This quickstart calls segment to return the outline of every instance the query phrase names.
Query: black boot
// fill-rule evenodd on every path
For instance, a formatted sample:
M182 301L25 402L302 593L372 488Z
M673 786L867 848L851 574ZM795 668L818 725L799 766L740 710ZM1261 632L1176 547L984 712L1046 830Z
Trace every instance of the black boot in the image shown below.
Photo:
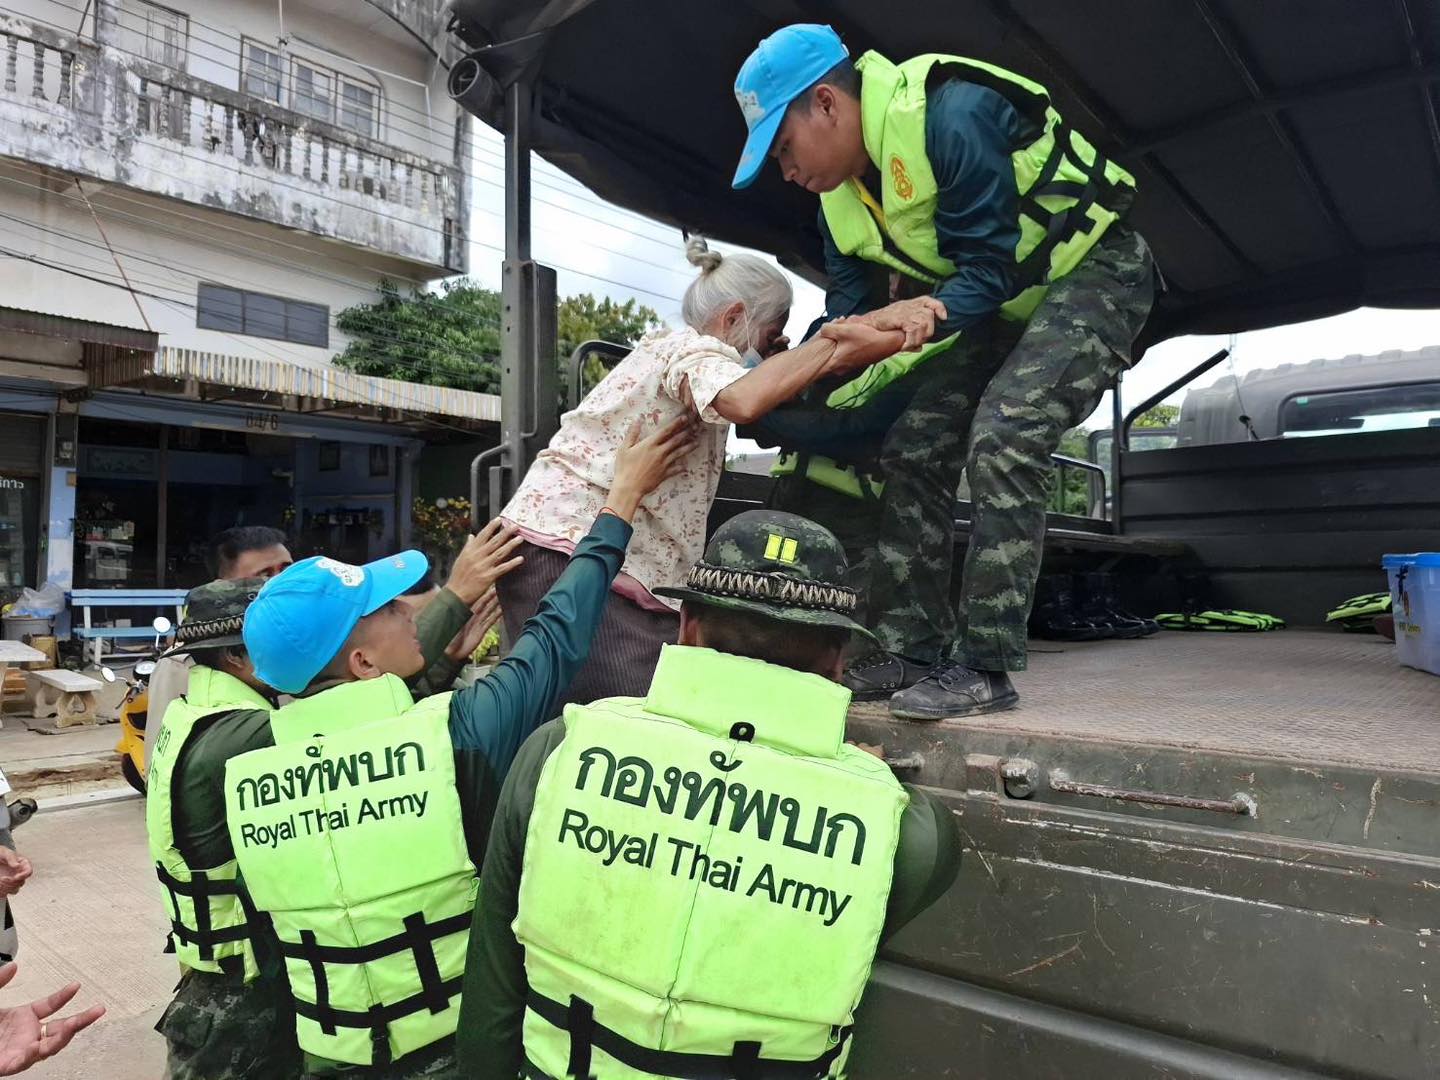
M954 661L941 661L920 681L910 688L895 694L891 699L890 708L893 715L899 718L914 720L934 720L963 717L1012 709L1018 702L1018 694L1004 671L979 671Z
M1070 585L1070 575L1044 575L1037 581L1035 602L1031 615L1029 628L1032 635L1042 639L1062 641L1087 641L1107 639L1116 636L1114 628L1105 622L1090 619L1079 612Z
M853 659L847 666L841 681L852 693L852 700L869 701L887 699L896 692L913 686L923 678L931 665L917 663L902 656L879 649Z
M1120 604L1116 590L1114 575L1106 572L1091 572L1077 575L1078 593L1082 598L1080 606L1082 614L1093 621L1102 621L1116 628L1116 637L1127 638L1136 638L1148 636L1159 631L1159 625L1155 620L1139 617L1125 610Z
M1122 615L1115 610L1116 601L1113 592L1110 575L1100 572L1088 572L1075 575L1075 591L1079 615L1093 623L1107 625L1113 629L1115 638L1132 639L1144 636L1147 630L1142 622Z

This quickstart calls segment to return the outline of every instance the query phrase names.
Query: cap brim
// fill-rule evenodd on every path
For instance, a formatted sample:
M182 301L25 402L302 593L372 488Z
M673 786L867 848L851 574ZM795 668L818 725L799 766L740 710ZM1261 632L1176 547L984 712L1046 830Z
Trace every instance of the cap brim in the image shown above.
M788 108L788 102L776 109L751 130L743 149L741 158L732 182L732 188L742 189L751 185L759 175L766 161Z
M412 549L366 564L364 568L370 583L370 595L361 617L370 615L403 594L426 575L429 568L428 559L421 551Z
M205 649L240 645L244 644L242 634L238 633L219 636L212 639L201 639L196 641L182 642L176 642L155 657L156 660L165 659L177 655L183 655L198 649Z
M878 645L878 639L863 625L843 614L823 609L782 607L740 598L714 595L685 587L658 587L651 590L655 595L712 606L753 613L783 622L848 630Z

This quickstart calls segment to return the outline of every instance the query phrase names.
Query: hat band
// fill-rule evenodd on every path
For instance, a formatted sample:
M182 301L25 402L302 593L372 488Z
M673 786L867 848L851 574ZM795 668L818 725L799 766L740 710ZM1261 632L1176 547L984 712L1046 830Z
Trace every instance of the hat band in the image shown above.
M784 574L739 570L714 566L701 562L693 567L687 577L687 586L697 591L716 595L774 603L783 606L829 610L844 615L851 615L858 606L857 590L844 586L795 579Z
M236 615L207 620L183 623L177 628L176 637L177 643L189 643L214 637L225 636L242 633L244 615Z

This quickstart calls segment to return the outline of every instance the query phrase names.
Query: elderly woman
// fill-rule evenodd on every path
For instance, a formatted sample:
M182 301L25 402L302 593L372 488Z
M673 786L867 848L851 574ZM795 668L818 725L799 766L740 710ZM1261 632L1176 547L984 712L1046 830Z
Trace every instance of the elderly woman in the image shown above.
M654 587L678 585L703 552L708 511L718 486L731 424L755 421L820 378L846 374L891 355L904 344L903 333L881 331L853 322L831 324L808 342L790 351L782 334L792 300L791 284L781 271L761 258L744 254L724 256L695 236L687 243L687 258L700 270L681 302L685 328L655 332L641 341L561 423L560 431L536 460L501 516L524 536L522 567L497 583L506 627L512 641L566 564L568 554L603 507L616 453L639 428L670 424L669 438L694 440L679 469L643 501L634 519L634 533L621 574L617 577L589 662L578 673L565 700L585 703L602 697L642 695L650 683L662 644L675 642L678 634L678 603L655 596Z

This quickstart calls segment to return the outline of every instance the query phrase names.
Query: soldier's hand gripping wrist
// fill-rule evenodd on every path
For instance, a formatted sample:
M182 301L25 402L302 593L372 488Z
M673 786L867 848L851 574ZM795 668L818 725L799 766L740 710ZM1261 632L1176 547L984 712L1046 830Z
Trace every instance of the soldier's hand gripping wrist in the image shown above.
M862 318L841 318L825 324L819 332L819 337L835 342L835 348L825 365L822 377L845 376L888 357L901 350L904 344L904 336L899 330L879 330Z
M609 509L627 522L631 521L642 499L668 478L683 470L684 457L694 446L699 434L698 418L690 412L642 438L641 425L637 420L628 433L625 442L616 453L613 480L606 504Z
M878 330L897 330L904 333L903 350L910 351L918 348L934 337L936 320L946 318L948 313L943 303L930 295L907 300L899 301L856 318Z
M523 563L523 557L513 554L524 540L517 532L496 518L468 540L455 562L447 586L466 606L473 605L492 588L495 582Z

